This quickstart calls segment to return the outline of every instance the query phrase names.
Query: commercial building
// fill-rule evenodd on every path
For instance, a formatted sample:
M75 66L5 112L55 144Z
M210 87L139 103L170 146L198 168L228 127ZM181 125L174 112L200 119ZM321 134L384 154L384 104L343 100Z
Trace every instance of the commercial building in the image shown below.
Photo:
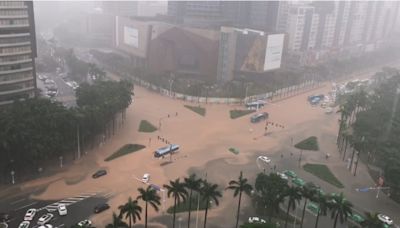
M11 103L16 99L24 99L34 97L36 88L35 59L37 54L36 49L35 28L34 24L33 5L33 1L0 1L0 105Z
M100 6L104 11L104 13L109 14L116 16L131 17L152 17L156 16L160 14L167 14L167 1L103 1Z
M240 29L232 27L221 27L220 37L218 59L218 64L217 79L221 82L229 81L235 78L244 77L249 77L253 75L263 76L268 71L279 69L281 64L284 42L284 34L268 34L260 30L246 29Z

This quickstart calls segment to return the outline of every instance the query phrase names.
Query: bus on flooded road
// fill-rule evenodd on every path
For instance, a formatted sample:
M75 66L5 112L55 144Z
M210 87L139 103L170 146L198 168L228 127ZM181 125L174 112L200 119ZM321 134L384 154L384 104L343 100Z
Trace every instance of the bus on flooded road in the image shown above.
M154 153L154 157L158 158L161 157L162 157L166 155L171 154L179 150L180 146L176 144L172 144L168 145L168 146L157 149Z

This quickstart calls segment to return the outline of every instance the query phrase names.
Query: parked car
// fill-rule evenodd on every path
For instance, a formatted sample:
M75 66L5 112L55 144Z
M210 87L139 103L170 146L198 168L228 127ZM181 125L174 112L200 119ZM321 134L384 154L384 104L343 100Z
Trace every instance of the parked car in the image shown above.
M283 173L288 176L292 178L296 178L297 176L295 172L290 170L285 170Z
M106 210L110 208L110 206L108 204L104 203L105 204L100 204L95 207L94 209L94 213L99 213Z
M288 180L288 176L283 173L278 172L276 173L281 179L285 180Z
M77 225L81 227L90 227L92 224L93 223L89 220L82 220L84 221L80 221Z
M382 222L388 225L392 225L393 224L393 220L388 216L383 214L378 214L378 219Z
M44 84L48 85L49 84L55 84L55 81L51 79L46 79L44 82Z
M249 217L248 222L251 223L266 223L266 221L265 220L258 217Z
M144 183L148 183L150 178L150 174L146 173L145 173L142 178L142 182Z
M257 123L264 120L268 119L269 115L267 112L264 112L260 113L252 115L250 119L251 123Z
M33 208L29 209L28 209L24 217L24 220L28 221L32 221L33 220L35 215L36 215L37 210Z
M67 215L67 209L65 204L58 204L57 208L58 210L59 215L62 216Z
M93 178L98 178L107 174L107 171L105 170L99 170L93 174L92 177Z
M37 224L40 225L44 225L50 221L54 216L54 215L50 213L46 213L48 214L45 214L39 218Z
M43 225L37 228L53 228L53 225L49 224L44 224L46 225Z
M24 221L20 223L18 227L19 228L28 228L30 226L30 222L28 221Z
M305 185L305 181L303 179L296 177L298 178L293 179L292 182L294 184L300 187L304 186Z

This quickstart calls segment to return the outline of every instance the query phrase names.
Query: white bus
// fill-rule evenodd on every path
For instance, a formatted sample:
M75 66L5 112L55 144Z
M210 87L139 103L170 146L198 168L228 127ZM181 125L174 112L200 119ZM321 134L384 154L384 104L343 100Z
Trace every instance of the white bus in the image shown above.
M154 153L154 157L158 158L161 157L162 157L168 154L171 154L179 150L179 145L173 144L171 144L168 146L157 149Z

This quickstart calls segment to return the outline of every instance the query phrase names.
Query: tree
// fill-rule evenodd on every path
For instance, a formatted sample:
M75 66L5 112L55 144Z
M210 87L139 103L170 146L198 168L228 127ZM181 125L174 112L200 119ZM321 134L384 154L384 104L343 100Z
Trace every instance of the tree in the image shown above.
M289 213L290 207L293 211L296 207L296 204L297 202L298 204L302 197L301 193L301 189L298 187L289 187L288 189L287 187L285 194L284 192L284 196L288 198L288 205L286 214L287 214L285 222L285 228L287 227L287 223L289 218Z
M319 191L318 192L313 200L318 203L318 210L316 218L315 228L319 227L318 226L319 219L320 215L326 216L327 215L327 211L329 207L329 205L328 198L323 194Z
M284 198L284 193L288 187L287 182L274 173L267 175L263 173L259 173L256 178L255 185L255 201L256 199L258 209L265 209L265 208L269 209L269 221L271 221L274 214L280 211L279 205L283 202Z
M366 212L365 215L365 219L361 224L363 227L368 228L380 228L384 227L382 223L378 217L378 213L374 213Z
M188 190L189 188L189 199L188 218L188 228L190 227L191 214L191 210L192 196L193 191L195 191L198 193L199 193L202 180L197 178L196 175L197 174L193 174L188 177L190 178L184 178L185 185Z
M122 221L120 216L118 216L114 213L112 214L113 218L112 223L108 224L107 226L106 224L106 228L126 228L129 226L124 222Z
M156 212L157 211L159 210L159 206L161 205L160 200L161 199L159 195L158 197L156 190L154 189L150 186L149 185L146 189L140 188L138 190L140 194L137 198L143 200L145 203L145 228L147 228L148 210L148 204L150 204Z
M175 223L176 209L176 205L180 203L181 201L185 201L187 198L188 193L186 191L184 183L180 182L179 178L178 178L174 181L170 181L170 184L168 185L162 185L167 189L167 193L168 197L171 197L171 195L174 199L173 219L173 226L171 227L175 228Z
M135 224L137 220L141 220L140 213L142 212L142 208L138 205L138 201L136 200L132 200L132 198L130 196L126 204L122 205L119 206L120 212L120 213L119 217L123 217L123 215L125 215L125 219L128 219L129 221L129 228L131 228L133 223L134 224Z
M240 208L241 202L242 193L244 192L245 194L250 195L253 188L248 182L247 178L243 178L243 174L241 170L239 177L237 182L236 180L232 180L229 182L229 186L225 189L233 190L234 192L234 196L235 198L238 194L239 195L237 212L236 217L236 228L238 227L239 219Z
M317 192L316 187L312 182L309 182L305 184L302 189L302 195L305 200L304 199L304 203L302 215L300 226L300 228L304 225L303 224L305 213L307 202L308 200L312 200Z
M222 197L222 193L218 190L218 185L209 183L207 181L203 181L203 186L201 190L202 199L206 201L206 205L204 221L204 228L206 228L207 218L208 211L210 202L215 202L216 206L220 205L219 204L219 200L217 199Z
M331 218L334 219L334 226L332 227L336 228L337 222L339 218L342 225L349 215L352 215L352 207L353 207L352 203L346 200L342 192L341 194L336 194L331 197L331 209L330 207L331 213Z

